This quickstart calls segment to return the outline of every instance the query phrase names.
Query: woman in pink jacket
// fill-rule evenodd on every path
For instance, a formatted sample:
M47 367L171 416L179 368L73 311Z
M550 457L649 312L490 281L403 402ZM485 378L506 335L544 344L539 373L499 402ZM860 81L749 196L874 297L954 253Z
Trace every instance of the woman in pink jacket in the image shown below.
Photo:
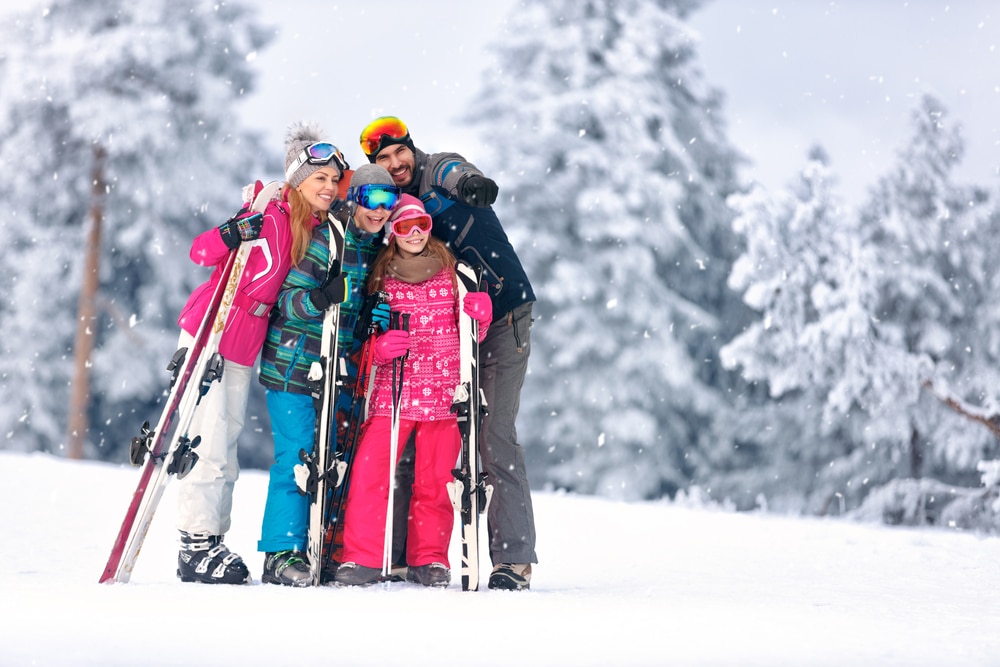
M189 348L204 316L229 254L238 249L242 242L256 241L250 252L218 347L225 363L222 375L202 398L188 431L190 437L201 436L197 462L188 474L178 481L178 525L180 536L177 576L183 581L239 584L251 582L249 571L242 559L223 544L223 537L230 527L233 489L239 474L236 442L243 428L253 367L266 337L269 314L289 269L303 259L315 226L326 219L327 210L338 196L340 178L348 166L337 147L321 139L318 129L299 123L291 128L286 143L286 181L279 198L268 203L263 215L249 211L249 202L235 218L194 238L189 257L198 265L215 267L208 281L194 290L177 321L182 329L179 346Z
M409 331L390 329L378 337L374 351L375 377L366 423L353 462L346 508L343 559L334 580L339 585L365 585L377 581L381 574L388 495L392 402L393 360L402 357L403 383L400 400L399 453L410 434L415 433L415 476L409 514L407 548L408 580L428 586L448 586L450 579L448 552L455 514L447 490L461 445L456 417L451 411L454 390L459 382L459 307L479 321L479 340L484 338L492 318L491 298L485 293L468 293L463 304L458 303L454 257L445 244L430 235L432 221L418 198L404 194L389 220L389 241L369 272L368 292L386 291L391 310L409 315Z

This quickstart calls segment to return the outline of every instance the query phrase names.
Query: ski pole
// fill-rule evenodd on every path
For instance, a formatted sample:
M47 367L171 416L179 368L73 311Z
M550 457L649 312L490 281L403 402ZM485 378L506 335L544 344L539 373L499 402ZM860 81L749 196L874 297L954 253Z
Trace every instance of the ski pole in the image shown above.
M393 516L395 475L400 423L400 408L405 361L408 356L408 352L399 357L393 359L392 404L388 487L388 494L383 551L382 578L388 580L391 574L392 558ZM410 314L390 311L390 329L400 329L408 332Z

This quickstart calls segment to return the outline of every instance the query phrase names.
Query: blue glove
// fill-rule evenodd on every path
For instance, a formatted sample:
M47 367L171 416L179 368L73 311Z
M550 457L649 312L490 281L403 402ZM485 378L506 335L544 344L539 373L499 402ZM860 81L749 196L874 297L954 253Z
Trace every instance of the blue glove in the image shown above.
M379 303L372 309L371 319L372 323L376 324L380 332L387 331L389 324L389 319L390 307L388 303Z

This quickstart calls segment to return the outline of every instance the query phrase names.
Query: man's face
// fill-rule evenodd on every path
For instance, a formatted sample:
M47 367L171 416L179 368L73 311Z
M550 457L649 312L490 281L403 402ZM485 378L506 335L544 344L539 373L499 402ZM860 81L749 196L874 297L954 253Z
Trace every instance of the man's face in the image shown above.
M379 151L375 163L386 169L392 178L395 185L401 188L407 188L413 180L415 167L415 155L408 147L402 144L392 144Z

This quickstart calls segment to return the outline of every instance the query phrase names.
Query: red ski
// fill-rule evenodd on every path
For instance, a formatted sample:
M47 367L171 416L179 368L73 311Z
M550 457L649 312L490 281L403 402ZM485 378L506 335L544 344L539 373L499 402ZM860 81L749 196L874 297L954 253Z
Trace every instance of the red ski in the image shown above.
M133 464L143 466L139 481L99 582L128 582L157 507L171 474L185 475L197 461L196 447L198 438L193 442L188 439L187 433L199 401L214 380L222 375L223 362L217 350L230 308L253 244L242 243L238 250L230 253L219 282L190 349L176 352L168 368L173 373L171 385L164 408L154 429L150 431L148 422L144 423L140 435L132 439L129 458ZM273 181L263 188L253 201L252 210L262 212L281 185Z

